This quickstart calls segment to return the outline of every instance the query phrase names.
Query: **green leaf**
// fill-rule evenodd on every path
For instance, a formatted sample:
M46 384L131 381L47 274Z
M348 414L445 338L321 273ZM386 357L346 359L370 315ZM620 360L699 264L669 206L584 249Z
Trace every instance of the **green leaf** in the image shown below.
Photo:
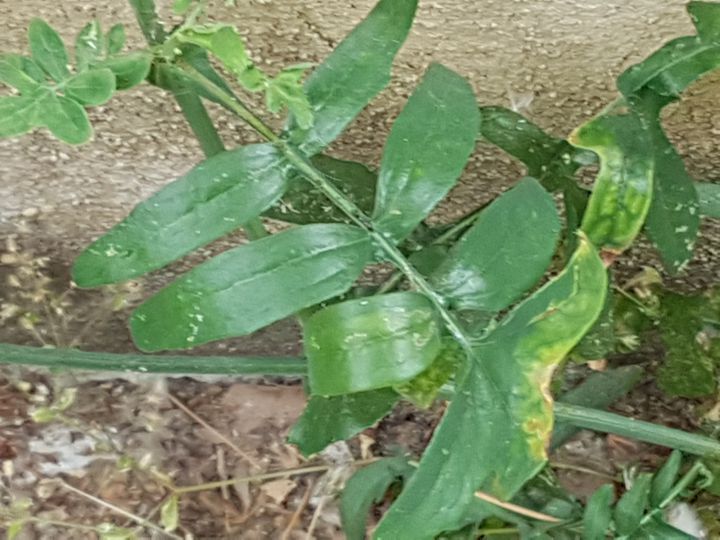
M152 55L143 51L137 51L125 55L110 57L96 64L94 67L99 68L108 68L115 74L117 90L126 90L140 83L145 80L149 73L152 61Z
M73 269L73 279L80 287L90 287L127 280L159 268L208 243L230 232L256 216L278 199L284 190L286 174L286 165L275 148L268 144L246 146L218 154L202 162L189 172L137 206L127 218L91 245L76 259Z
M165 31L162 25L159 21L154 0L128 0L133 9L144 36L150 45L157 45L165 42L166 38Z
M413 474L414 470L405 457L393 457L380 460L358 470L347 482L342 494L340 505L342 524L347 540L365 540L367 517L373 504L382 502L388 489L399 479L405 480Z
M707 43L697 36L686 36L671 40L664 45L642 62L631 67L621 74L617 81L618 88L623 95L630 97L645 87L649 87L659 95L676 98L693 82L705 73L720 66L720 44Z
M553 198L535 179L527 178L495 200L489 207L485 209L472 227L451 250L444 262L431 276L431 281L437 291L447 298L455 308L495 312L504 309L540 280L545 273L553 257L560 231L560 224Z
M36 125L36 120L37 102L33 97L25 96L0 96L0 137L10 137L23 134L33 129Z
M131 319L131 330L136 344L144 351L185 348L215 340L248 334L303 309L345 292L352 284L372 257L372 245L367 234L361 229L345 225L321 224L295 228L228 251L198 266L155 295L136 310Z
M28 32L30 47L32 58L49 76L57 82L61 82L67 78L70 74L67 66L68 62L68 56L63 42L58 33L42 19L36 18L31 21Z
M331 223L337 222L344 223L350 222L348 216L335 207L323 193L297 174L290 179L289 186L279 203L264 212L265 216L290 223L305 224L320 222ZM340 191L365 213L370 213L374 200L377 175L361 163L340 160L319 153L310 159L311 163Z
M256 79L258 73L246 52L244 41L234 26L222 24L211 24L203 26L197 26L185 29L177 34L176 38L179 42L193 44L204 48L216 57L238 80L241 84L248 83L246 71L254 70L253 84L247 89L256 90L261 87Z
M177 495L172 494L162 506L160 510L160 522L166 532L173 532L178 526L179 522L179 500Z
M671 492L676 480L682 464L682 453L676 450L674 450L658 472L655 475L652 481L650 496L650 503L652 508L659 508L665 499Z
M604 359L615 350L614 306L614 297L609 290L602 312L595 323L572 352L571 356L578 361L583 362Z
M696 1L688 2L687 9L699 36L705 42L711 42L720 43L720 5L716 2Z
M308 359L309 382L312 395L330 396L387 387L404 382L419 374L430 365L440 351L440 325L431 302L422 294L410 292L403 292L349 301L332 305L317 312L305 323L304 332L305 353Z
M659 119L660 111L667 101L652 92L644 91L632 100L633 107L643 118L654 152L654 171L652 200L647 217L646 230L650 238L658 249L666 269L671 275L678 272L691 260L700 222L698 197L692 180L685 168L684 162L665 134Z
M527 168L527 175L537 178L549 189L556 189L563 184L562 178L572 176L577 168L593 157L586 152L577 150L566 141L550 135L518 113L503 107L494 106L479 107L480 117L480 135L487 140L522 162Z
M288 126L288 135L292 143L299 145L300 149L308 155L314 155L332 142L357 115L389 82L391 65L396 54L407 36L416 10L417 0L380 0L365 20L360 23L333 51L326 59L310 76L305 84L305 92L313 110L313 126L303 130L291 116Z
M429 408L435 400L440 389L455 373L462 364L465 358L463 351L454 339L448 338L443 341L443 347L430 366L414 378L404 383L394 386L395 390L404 398L421 408Z
M588 501L583 517L583 540L606 540L612 517L612 510L611 506L614 498L614 487L610 484L606 484L596 490Z
M599 155L601 167L582 222L582 229L596 246L611 253L620 253L631 244L643 225L651 202L654 169L653 148L646 130L638 117L633 114L618 116L603 116L595 118L574 131L569 140L573 145L594 151Z
M75 47L76 68L78 72L84 71L104 55L104 46L102 30L99 21L94 20L84 26L76 38Z
M546 460L545 448L552 428L552 404L546 390L554 368L579 340L601 311L607 286L607 276L602 262L591 244L583 236L575 254L561 273L513 310L476 348L465 373L458 378L456 394L412 478L380 524L375 536L376 540L430 540L443 531L454 530L465 524L466 513L475 503L474 492L480 490L505 500L510 498L543 467Z
M69 144L77 145L87 142L92 135L92 129L86 111L81 105L69 98L51 93L48 93L36 102L37 117L51 132L55 137Z
M65 95L83 105L89 106L100 105L108 101L112 96L115 90L115 74L109 69L104 68L100 69L91 69L73 76L66 81L64 88Z
M173 0L173 10L176 15L182 15L187 12L193 0Z
M30 93L38 89L45 80L45 75L41 72L39 73L40 79L35 79L38 75L37 70L39 69L31 60L20 55L12 54L2 54L0 57L0 82L15 88L22 94Z
M6 540L15 540L23 530L25 524L25 520L19 519L10 522L7 526L6 535Z
M694 184L699 200L699 210L702 215L712 218L720 218L720 184L716 184L708 182L697 182Z
M287 108L301 129L307 129L311 127L313 122L313 114L311 106L301 84L301 80L308 65L303 65L286 68L274 78L268 81L266 92L267 109L274 113L280 112L283 108Z
M391 411L398 399L398 394L388 387L376 390L329 397L311 396L302 415L293 427L288 437L288 442L297 445L303 455L307 456L320 452L327 446L335 442L348 439L376 423Z
M606 409L613 403L625 395L637 385L643 374L643 367L632 365L606 371L593 373L583 382L576 387L560 396L559 401L594 409ZM577 432L579 428L563 422L555 422L550 448L555 449Z
M119 53L124 46L126 39L124 25L120 23L111 26L106 39L106 49L108 55L115 55Z
M697 537L686 533L662 521L657 517L643 525L638 535L633 537L633 540L647 539L676 540L697 540Z
M653 475L649 473L640 473L634 480L631 489L622 495L616 506L613 513L616 532L620 535L628 535L632 533L639 527L648 503L650 487Z
M474 148L478 125L478 114L473 91L467 81L452 71L438 64L432 64L394 124L386 144L379 175L373 219L376 229L396 241L402 240L422 221L455 184Z
M662 300L662 315L659 321L659 325L662 341L665 347L665 357L658 373L658 383L661 389L670 395L692 398L707 396L716 391L715 360L713 353L698 337L704 329L706 316L711 314L707 312L707 300L701 296L687 296L667 291Z
M100 540L137 540L137 537L131 529L119 527L111 523L102 523L96 527Z

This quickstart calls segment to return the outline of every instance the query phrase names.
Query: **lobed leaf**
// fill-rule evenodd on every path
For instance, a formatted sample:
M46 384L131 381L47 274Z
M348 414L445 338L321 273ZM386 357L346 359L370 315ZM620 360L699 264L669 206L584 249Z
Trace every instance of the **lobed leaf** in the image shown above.
M139 307L131 318L132 335L139 348L146 351L185 348L215 340L248 334L303 309L345 292L352 284L372 257L372 245L368 235L360 228L336 224L320 224L295 228L228 251L198 266L162 290Z
M31 59L15 54L2 54L0 57L0 82L16 89L22 94L26 94L31 93L37 90L45 80L45 76L40 69Z
M120 56L111 56L102 61L97 63L94 67L99 68L108 68L114 73L116 80L116 90L126 90L142 82L148 75L152 61L152 54L142 51L138 51Z
M70 74L68 67L68 55L64 44L58 33L42 19L36 18L30 22L28 33L30 48L33 60L53 79L59 83L65 80Z
M107 54L111 56L116 55L121 51L125 44L126 38L124 24L118 23L111 27L107 35L105 47Z
M431 302L422 294L411 292L402 292L349 301L329 306L317 312L305 323L304 332L305 353L308 359L308 371L310 388L313 395L328 396L346 394L387 387L407 381L425 370L437 356L441 348L440 325Z
M307 155L314 155L330 144L371 100L387 85L390 79L390 69L395 56L408 34L417 6L417 0L380 0L367 17L346 37L308 78L305 84L305 93L311 105L313 113L313 125L304 130L296 118L290 117L287 129L287 137Z
M476 348L464 374L458 378L456 394L424 455L416 472L380 524L375 534L376 540L430 540L441 532L455 530L466 524L467 511L475 505L474 492L480 490L506 500L512 497L522 485L542 468L546 460L545 448L552 428L552 405L547 390L553 369L579 340L601 311L607 286L607 275L598 254L586 238L582 238L575 254L561 273L514 309Z
M267 81L266 96L266 102L268 110L274 113L280 112L283 108L287 108L297 123L300 129L309 129L313 123L313 111L308 99L304 92L301 81L309 64L302 64L283 69L278 75Z
M452 71L438 64L433 64L428 70L420 84L413 93L393 126L385 147L379 174L373 218L376 229L397 242L406 237L430 212L455 184L474 148L478 125L478 113L473 91L467 81Z
M67 97L48 92L36 102L36 112L38 121L47 127L55 137L69 144L77 145L87 142L92 134L92 129L85 109L75 101Z
M658 249L665 267L672 274L679 272L691 259L700 223L698 196L691 178L687 172L683 160L667 137L660 123L659 114L667 100L649 91L642 91L632 101L633 107L643 119L654 153L654 169L652 201L647 215L646 230L648 235Z
M328 397L318 396L311 396L302 415L293 427L288 437L288 442L296 445L305 457L319 452L332 443L348 439L379 421L391 411L398 399L398 394L389 387L375 390Z
M382 502L388 489L399 479L407 479L413 474L414 470L405 457L399 456L380 460L358 470L347 482L342 494L340 505L340 510L343 527L347 540L364 540L365 536L367 516L373 504Z
M616 531L618 535L627 535L631 534L639 527L647 506L648 505L649 493L653 475L649 473L640 473L634 480L633 484L630 490L623 494L615 508L613 514Z
M105 47L101 26L98 20L93 20L85 25L76 38L75 47L76 68L78 72L84 71L104 55Z
M506 308L537 282L545 274L554 254L560 230L560 222L554 202L550 194L534 179L527 178L499 197L482 212L473 226L450 251L446 259L431 276L431 283L456 309L472 309L491 312L496 312Z
M36 100L28 96L0 96L0 137L9 137L23 134L33 129L36 125Z
M587 504L583 517L583 540L606 540L612 519L612 505L614 497L614 487L610 484L606 484L597 489L590 498Z
M264 212L265 216L290 223L303 224L319 222L336 222L345 223L350 221L344 212L336 208L323 193L300 176L296 174L290 177L288 188L278 203ZM310 159L313 166L321 172L328 180L365 213L370 213L374 200L377 175L363 164L355 162L336 159L323 154L317 154Z
M189 172L137 206L126 219L88 247L74 262L73 279L80 287L90 287L127 280L159 268L208 243L230 232L261 213L281 196L286 185L287 166L275 148L268 144L246 146L219 154L202 162Z
M115 90L116 82L114 73L110 69L104 68L99 69L90 69L73 76L66 81L64 88L65 96L83 105L89 106L100 105L108 101L112 96Z
M654 475L651 486L650 495L650 503L653 508L659 508L666 498L671 492L679 473L682 462L682 453L676 450L674 450L658 472Z
M595 151L600 159L601 167L582 222L582 229L596 246L613 253L623 252L632 242L642 227L650 206L653 186L654 164L653 148L646 129L638 116L634 114L617 116L601 116L593 119L574 131L569 140L573 145Z

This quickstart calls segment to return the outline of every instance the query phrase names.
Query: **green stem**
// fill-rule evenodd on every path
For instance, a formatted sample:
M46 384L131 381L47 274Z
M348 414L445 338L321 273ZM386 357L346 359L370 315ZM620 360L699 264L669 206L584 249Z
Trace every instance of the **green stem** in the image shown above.
M579 427L618 435L650 443L672 448L695 455L716 457L720 456L720 441L704 436L698 435L667 427L595 409L591 409L557 401L554 406L555 418Z
M240 101L206 78L193 67L184 62L179 65L186 76L201 86L220 103L238 116L269 141L275 144L290 164L304 176L311 184L322 192L357 225L365 230L393 264L408 278L415 288L424 294L433 303L444 322L447 329L470 356L474 355L470 341L455 318L446 307L443 299L430 285L420 273L416 271L398 248L384 235L374 230L371 219L358 207L341 192L295 148L279 137L259 118Z
M225 150L223 142L214 126L210 117L199 96L177 81L172 81L171 86L172 92L181 109L183 115L201 146L203 152L207 157L211 157Z
M306 364L301 358L281 357L169 356L133 354L120 354L87 352L71 349L40 348L5 344L0 344L0 363L42 366L52 368L112 371L184 374L278 375L291 376L304 376L306 372Z

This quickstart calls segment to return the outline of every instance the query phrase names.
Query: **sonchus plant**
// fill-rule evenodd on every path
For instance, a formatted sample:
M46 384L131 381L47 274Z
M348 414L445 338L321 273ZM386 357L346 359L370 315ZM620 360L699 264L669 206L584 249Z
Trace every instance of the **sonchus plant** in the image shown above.
M619 77L620 99L562 140L551 137L513 111L478 105L472 88L462 76L439 64L431 64L391 128L378 171L322 153L389 82L391 65L413 22L417 0L384 0L302 81L307 65L289 67L270 77L254 65L237 30L231 25L202 23L204 2L177 1L176 8L186 20L170 32L160 23L151 0L130 0L149 46L143 51L122 55L122 29L115 27L102 39L99 23L90 23L77 38L75 71L70 72L64 44L47 24L34 20L30 29L31 56L3 55L0 78L21 94L0 98L0 134L17 135L43 124L67 143L82 143L91 135L84 109L143 79L173 92L208 158L138 206L121 222L89 246L75 261L72 278L82 288L123 282L160 268L242 226L251 241L200 264L144 302L130 317L131 336L142 351L181 349L250 333L294 314L302 324L306 361L178 358L174 369L166 357L104 357L113 366L228 372L307 373L310 399L289 439L309 456L374 424L404 398L426 407L449 382L454 391L446 412L416 469L400 459L375 465L365 474L374 487L356 504L343 500L343 516L350 539L363 537L365 511L397 478L405 478L403 489L374 532L376 540L421 540L461 531L472 539L476 525L493 516L514 523L530 537L565 537L579 525L569 516L554 517L553 527L508 501L522 497L523 487L545 467L554 416L563 421L564 438L569 424L624 433L705 456L718 454L717 441L639 422L629 425L617 416L577 405L608 406L581 388L563 404L552 402L551 375L571 351L596 342L609 313L607 269L644 229L657 247L669 272L679 272L692 256L701 210L695 185L663 131L658 114L693 81L720 64L720 3L691 2L688 7L698 34L674 40ZM430 228L422 222L456 184L480 137L497 145L527 165L528 175L489 205L446 227ZM267 141L226 150L201 101L214 101L251 126ZM264 92L268 111L290 113L279 135L239 98L211 63L212 58L244 92ZM631 525L617 509L615 531L640 535L646 525L684 537L669 525L642 499ZM588 538L601 538L609 526L610 500L606 490L595 498L586 516ZM374 288L356 285L364 268L379 262L397 268L390 280ZM63 365L98 366L102 359L59 351L42 351ZM576 181L577 170L596 161L601 168L591 191ZM40 362L38 354L5 346L5 361ZM291 228L270 236L263 227L262 216L291 223ZM613 387L622 386L626 371L603 374ZM552 193L560 192L566 209L561 220ZM714 187L702 185L703 198L712 200ZM549 269L554 276L538 288ZM562 242L564 257L555 257Z

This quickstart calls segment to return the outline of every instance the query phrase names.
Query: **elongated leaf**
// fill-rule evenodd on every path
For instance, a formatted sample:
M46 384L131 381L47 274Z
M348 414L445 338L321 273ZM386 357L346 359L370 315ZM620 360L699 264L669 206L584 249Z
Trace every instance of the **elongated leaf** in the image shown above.
M552 405L546 389L553 369L577 342L601 311L607 286L607 276L601 260L591 244L583 237L575 254L564 271L513 310L474 352L465 374L459 378L456 394L411 480L380 524L375 536L376 540L430 540L443 531L454 530L464 525L466 513L474 503L474 491L481 490L506 500L512 497L523 484L541 469L546 460L545 447L552 428Z
M265 238L244 246L227 251L190 271L147 301L134 312L130 323L133 337L139 348L148 351L184 348L215 340L248 334L298 311L344 292L349 288L372 257L372 246L367 234L359 228L343 225L308 225Z
M391 65L396 54L407 36L416 10L417 0L380 0L365 20L360 23L333 51L305 82L305 91L313 111L313 126L305 131L291 118L287 129L290 140L308 155L314 155L332 142L355 117L389 82Z
M57 82L61 82L69 76L68 63L68 56L63 41L55 30L42 19L36 18L30 22L28 33L30 48L33 60L53 79Z
M387 387L404 382L419 374L430 365L440 351L440 327L433 306L426 297L418 293L404 292L349 301L330 306L316 313L305 323L304 340L308 366L310 388L313 395L331 396Z
M115 88L115 75L110 69L105 68L101 69L93 69L83 72L68 79L64 87L65 95L70 98L84 105L100 105L108 101L113 95Z
M126 219L87 248L76 260L73 269L73 279L80 287L90 287L127 280L159 268L237 228L260 213L278 199L285 188L286 165L272 145L252 145L219 154L203 162L144 202L139 204Z
M653 475L649 473L640 473L634 480L632 487L621 497L616 506L613 513L616 531L620 535L629 535L639 526L648 504L649 492Z
M658 249L666 269L673 274L679 272L691 259L700 222L698 197L692 180L685 168L684 162L667 137L660 123L659 115L667 100L650 91L644 90L632 99L633 107L643 118L654 152L655 165L654 170L652 202L647 217L646 230L650 238Z
M343 527L347 540L365 540L367 516L373 504L382 501L389 487L399 479L407 479L413 474L414 470L405 457L395 457L384 459L371 464L357 471L347 482L343 492L340 504L340 510Z
M297 445L303 455L308 456L321 451L330 444L347 439L375 424L391 411L398 399L398 394L388 387L364 392L328 397L314 396L310 398L302 415L290 432L288 442Z
M115 74L117 90L123 90L128 89L142 82L147 77L150 70L152 59L152 55L143 51L137 51L125 55L110 57L96 64L95 68L108 68Z
M642 527L641 532L632 538L643 538L669 540L697 540L697 537L680 530L662 521L657 517L652 519Z
M63 96L48 93L36 103L38 121L47 126L53 135L64 142L71 144L81 144L88 141L92 134L92 129L85 109L75 101Z
M291 179L287 190L280 201L262 214L268 217L296 224L304 224L320 222L331 223L336 222L345 223L349 222L349 218L332 204L323 193L303 178L296 175ZM312 164L325 175L329 181L366 213L371 212L374 200L377 175L361 163L339 160L319 153L311 159Z
M0 99L0 137L9 137L23 134L29 131L35 127L36 111L36 100L28 96L2 96Z
M712 350L698 338L705 327L704 317L715 315L707 312L707 300L701 296L687 296L667 291L662 300L662 316L659 322L661 337L666 350L664 359L658 374L658 384L663 391L673 396L694 397L706 396L714 393L717 386L715 374L716 370L716 360Z
M603 410L625 395L637 385L643 374L642 367L632 365L602 372L593 373L583 382L560 397L558 401L583 406L589 408ZM563 422L557 422L554 427L550 448L555 449L577 432L579 428Z
M422 221L455 184L474 148L478 125L478 113L472 89L466 80L450 70L438 64L433 64L429 69L394 124L386 145L380 170L373 218L376 228L396 241L402 240Z
M575 148L566 141L552 136L518 113L506 108L497 106L480 107L480 135L526 165L527 175L537 178L549 189L556 189L564 185L577 168L592 160L594 156L590 153Z
M159 21L154 0L128 0L135 13L137 20L146 39L150 45L156 45L164 42L166 37L164 28Z
M431 276L431 281L438 291L450 300L451 304L458 309L471 309L493 312L500 311L516 300L544 275L554 254L560 230L560 223L552 196L535 180L527 178L495 200L489 207L485 209L472 227L451 250L445 261Z
M571 357L578 362L584 362L604 359L614 351L616 342L615 335L614 312L614 297L611 290L609 290L601 314L590 329L571 353Z
M576 146L594 151L599 155L601 167L582 222L582 229L596 246L614 253L622 252L630 245L642 227L650 205L653 186L654 163L652 146L646 131L638 117L633 114L618 116L602 116L594 119L574 131L569 140Z
M650 503L653 508L658 508L671 491L675 483L682 464L682 453L676 450L672 452L667 460L653 478L651 486L650 497Z
M614 498L614 489L612 485L606 484L595 491L588 502L583 517L583 540L606 540L612 517L612 510L611 506Z
M103 56L105 46L101 26L98 20L93 20L84 27L77 36L75 44L75 51L76 67L78 72L84 71L97 60Z
M32 68L39 69L31 60L20 55L10 54L2 54L0 57L0 82L13 87L23 94L31 93L39 88L40 83L44 82L44 75L41 71L39 80L36 79L38 73Z
M720 218L720 184L716 184L708 182L697 182L694 184L699 200L699 210L702 215L713 218Z

